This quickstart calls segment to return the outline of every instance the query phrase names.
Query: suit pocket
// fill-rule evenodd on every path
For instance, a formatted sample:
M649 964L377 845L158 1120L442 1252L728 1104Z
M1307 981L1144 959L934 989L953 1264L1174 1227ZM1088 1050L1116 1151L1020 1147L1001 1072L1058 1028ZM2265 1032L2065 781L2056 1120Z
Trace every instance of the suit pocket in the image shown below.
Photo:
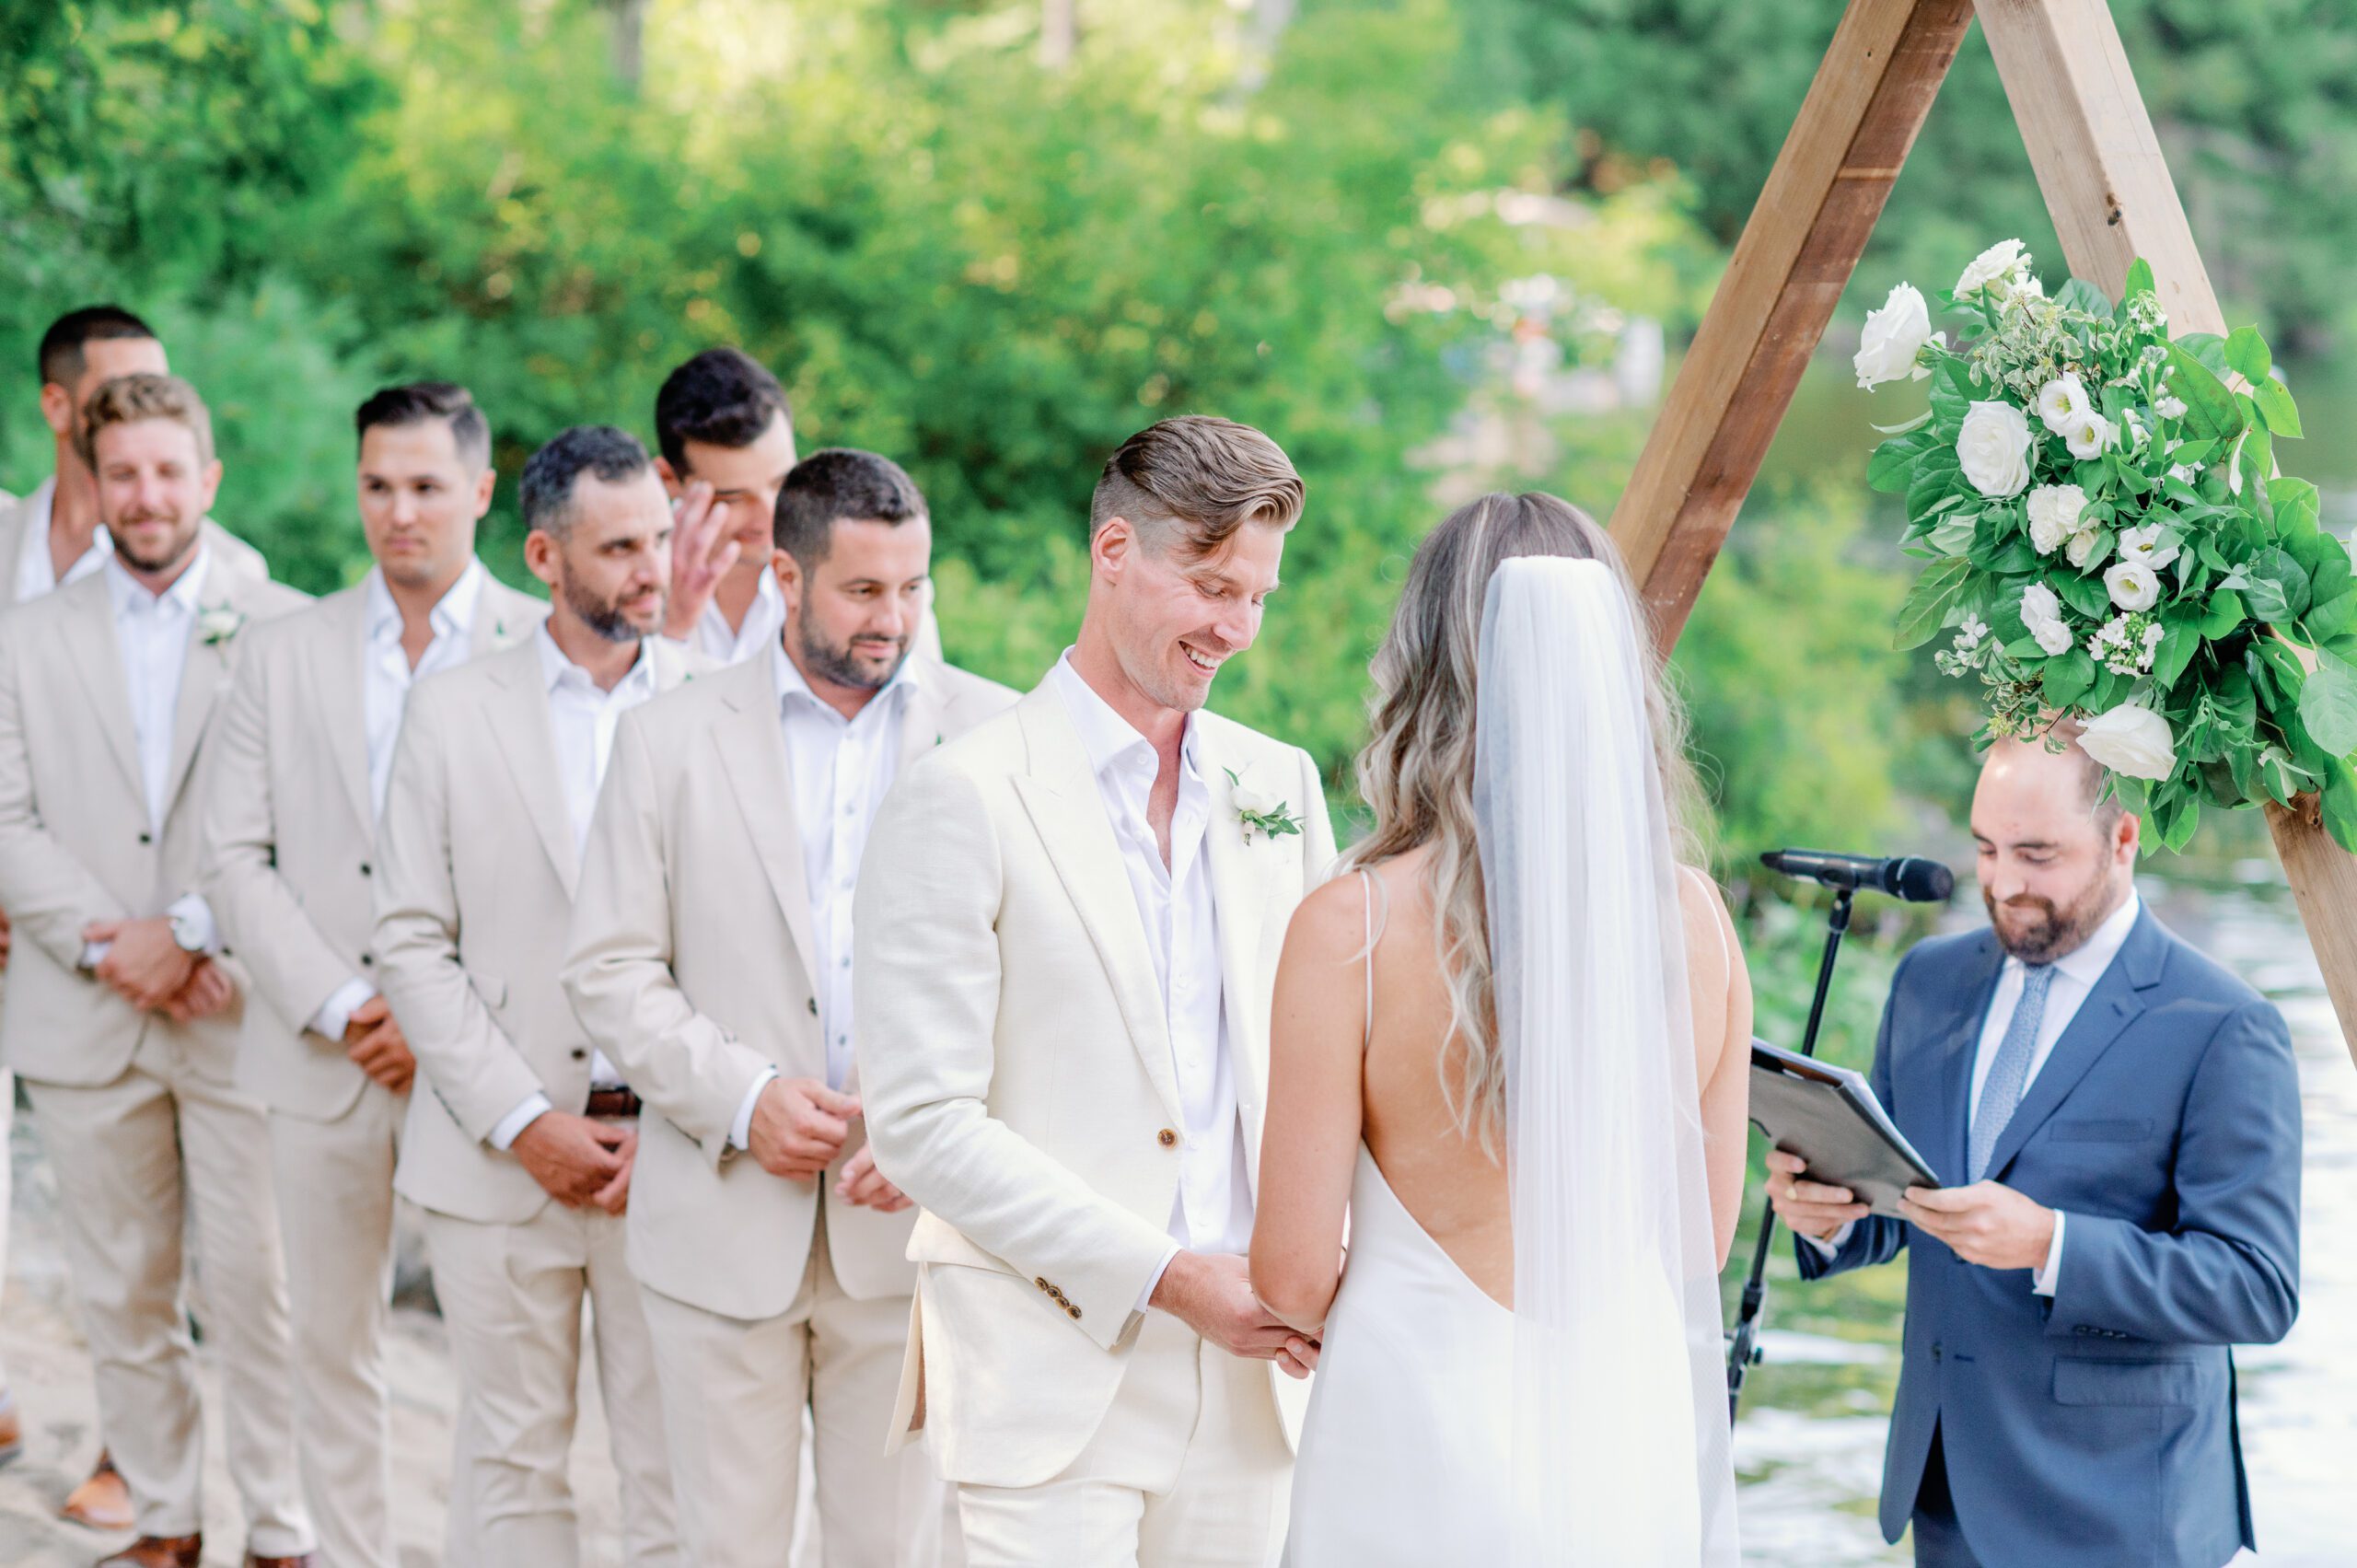
M2066 1142L2137 1142L2152 1137L2155 1130L2153 1121L2141 1119L2060 1119L2049 1123L2046 1133L2051 1140Z
M2200 1368L2191 1362L2127 1361L2062 1358L2055 1363L2053 1395L2056 1403L2067 1406L2190 1406L2196 1402Z

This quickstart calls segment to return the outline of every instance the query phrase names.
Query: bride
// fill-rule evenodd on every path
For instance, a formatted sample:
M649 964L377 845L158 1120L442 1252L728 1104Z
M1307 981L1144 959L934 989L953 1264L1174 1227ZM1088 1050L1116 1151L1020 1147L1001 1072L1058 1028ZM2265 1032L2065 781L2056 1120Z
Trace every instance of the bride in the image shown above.
M1724 909L1704 876L1677 864L1695 792L1678 720L1615 547L1586 515L1553 496L1492 494L1451 515L1419 549L1392 628L1373 666L1380 698L1359 777L1376 828L1294 917L1278 973L1251 1280L1265 1307L1323 1344L1299 1448L1286 1561L1294 1568L1364 1568L1376 1564L1718 1564L1737 1561L1717 1285L1742 1199L1749 984Z

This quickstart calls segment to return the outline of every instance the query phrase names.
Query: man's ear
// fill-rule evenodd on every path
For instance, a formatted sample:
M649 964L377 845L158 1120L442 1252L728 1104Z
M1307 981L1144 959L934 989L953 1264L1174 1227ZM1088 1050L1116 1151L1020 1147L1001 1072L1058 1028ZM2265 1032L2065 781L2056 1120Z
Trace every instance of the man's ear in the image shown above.
M54 382L43 382L40 393L40 405L43 420L55 436L65 436L73 430L75 413L73 399L69 389Z
M553 592L559 580L559 548L552 535L542 529L535 528L528 532L523 548L524 558L528 570Z
M497 477L495 468L487 466L477 478L473 507L473 518L478 521L487 515L495 491Z
M685 482L673 469L667 459L659 456L654 459L654 469L668 494L676 501L685 488Z
M806 584L799 562L791 552L781 548L772 548L771 568L790 614L799 607Z
M1135 529L1126 518L1118 516L1108 520L1093 533L1090 542L1090 553L1093 566L1109 577L1118 578L1126 564L1137 553L1139 543Z

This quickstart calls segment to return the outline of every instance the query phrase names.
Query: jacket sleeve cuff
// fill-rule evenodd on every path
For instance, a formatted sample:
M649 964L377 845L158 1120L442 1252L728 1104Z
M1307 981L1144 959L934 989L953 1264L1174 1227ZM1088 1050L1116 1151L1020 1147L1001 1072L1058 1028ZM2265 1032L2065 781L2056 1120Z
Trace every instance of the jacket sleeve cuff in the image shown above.
M498 1122L484 1141L493 1148L504 1152L510 1150L515 1140L534 1121L555 1109L546 1094L536 1090Z

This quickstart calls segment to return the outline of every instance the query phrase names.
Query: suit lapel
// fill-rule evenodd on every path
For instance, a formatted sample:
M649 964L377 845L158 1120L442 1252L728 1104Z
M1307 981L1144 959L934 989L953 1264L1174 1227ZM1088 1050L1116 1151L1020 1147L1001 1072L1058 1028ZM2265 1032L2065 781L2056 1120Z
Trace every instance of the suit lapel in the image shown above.
M2147 1007L2139 993L2157 983L2165 953L2165 937L2152 913L2142 911L2125 944L2073 1018L2021 1099L1992 1148L1987 1176L2001 1180L2006 1167L2030 1136L2049 1119L2088 1071Z
M1029 752L1032 772L1013 780L1059 877L1098 953L1134 1047L1167 1111L1175 1122L1182 1116L1167 1023L1147 937L1123 865L1121 850L1099 795L1093 768L1051 679L1020 703L1017 712Z
M528 816L568 900L575 894L577 866L564 785L555 750L552 720L537 648L510 656L499 656L489 668L499 689L492 727L503 761L527 805Z
M725 701L732 714L715 729L714 739L757 855L791 935L804 973L814 993L818 987L807 883L777 692L768 656L758 655L730 670Z
M485 582L470 633L470 658L506 649L527 640L540 622L537 602L491 577Z
M366 589L357 587L333 600L337 612L328 619L321 645L306 662L313 703L312 725L324 738L349 803L367 839L373 842L375 815L370 789L366 694Z
M144 814L145 796L125 670L113 624L112 602L105 585L105 573L99 573L61 592L80 592L87 602L80 612L67 619L64 643L68 660L84 685L101 731Z
M1979 1040L2002 972L2003 954L1992 935L1984 935L1969 971L1962 976L1957 994L1960 1010L1950 1020L1939 1044L1928 1059L1939 1077L1929 1102L1940 1113L1937 1173L1951 1184L1962 1182L1969 1169L1968 1136L1971 1085Z
M225 680L234 640L250 617L238 602L238 583L216 559L208 563L195 623L191 629L175 709L170 758L165 782L163 816L168 819L176 806L207 726L216 695ZM217 635L208 631L207 622L226 616L237 617L235 625L223 628Z
M901 732L897 761L898 770L904 770L945 739L948 706L946 670L941 667L929 662L913 672L918 679L910 684L901 720Z
M1257 1005L1260 947L1266 907L1262 843L1247 842L1235 811L1229 768L1243 772L1241 761L1225 756L1215 743L1216 729L1207 715L1198 714L1193 722L1199 728L1197 746L1212 799L1205 847L1214 899L1225 1010L1230 1041L1240 1048L1237 1081L1248 1086L1266 1083L1266 1017Z

